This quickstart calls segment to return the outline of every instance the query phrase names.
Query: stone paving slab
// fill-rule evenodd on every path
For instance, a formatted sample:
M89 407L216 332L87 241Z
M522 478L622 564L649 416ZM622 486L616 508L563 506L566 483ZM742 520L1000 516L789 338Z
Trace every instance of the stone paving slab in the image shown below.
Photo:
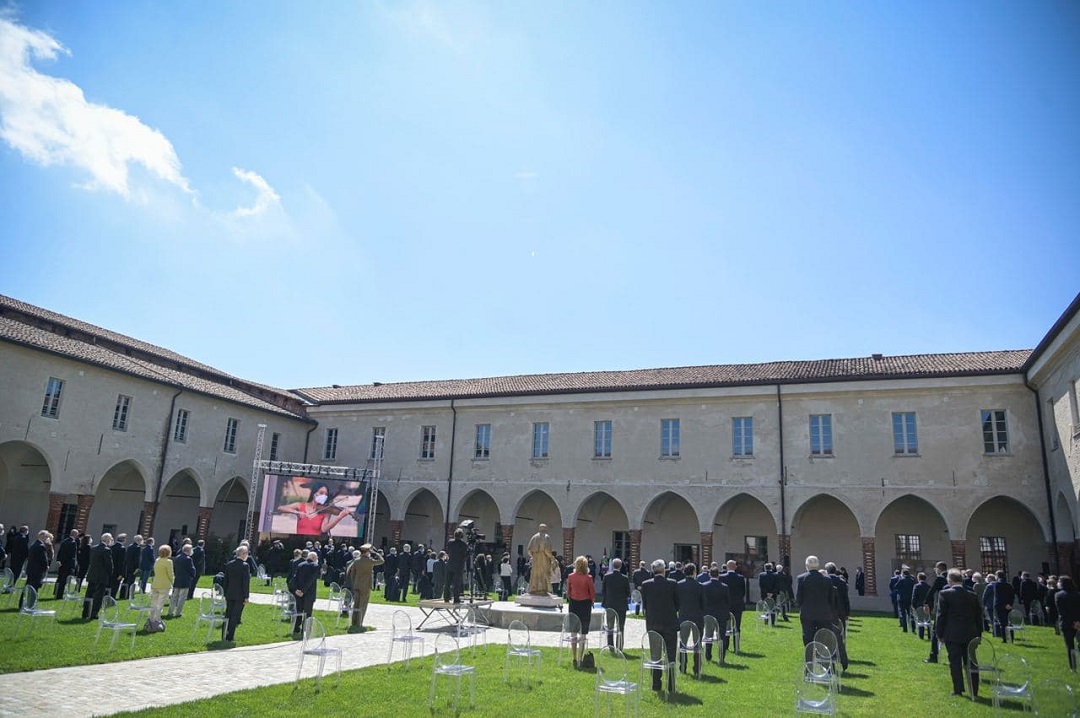
M175 704L251 688L295 681L301 643L291 640L265 645L243 647L243 626L237 630L237 648L134 660L117 663L51 669L3 676L4 698L0 703L0 717L39 718L84 718ZM366 633L328 636L327 645L343 650L342 671L386 663L391 640L392 616L398 609L406 612L416 627L424 616L415 606L370 604L364 623L377 629ZM644 621L627 621L626 649L639 648L644 630ZM531 632L531 644L539 646L558 646L558 632ZM252 611L268 611L272 596L252 593L245 617ZM418 632L425 637L423 655L431 655L437 634L451 629L446 626ZM492 627L487 633L488 644L506 645L506 630ZM304 679L313 679L317 660L305 661ZM320 599L315 608L329 611L328 602ZM590 645L598 646L597 630L590 635ZM123 690L117 690L116 678L122 673ZM177 680L162 681L162 676L174 676ZM395 651L395 660L399 659L401 651Z

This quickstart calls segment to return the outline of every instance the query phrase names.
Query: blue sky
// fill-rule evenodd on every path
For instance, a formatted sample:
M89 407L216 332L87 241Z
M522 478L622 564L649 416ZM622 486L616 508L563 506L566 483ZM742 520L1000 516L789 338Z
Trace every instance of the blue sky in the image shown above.
M0 292L162 346L249 379L284 387L514 374L1034 347L1080 289L1080 10L1076 3L572 3L48 3L6 4L0 18Z

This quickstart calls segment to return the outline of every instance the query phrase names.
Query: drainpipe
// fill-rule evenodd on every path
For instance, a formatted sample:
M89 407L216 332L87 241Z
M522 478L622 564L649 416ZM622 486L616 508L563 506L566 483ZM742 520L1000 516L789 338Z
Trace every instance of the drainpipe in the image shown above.
M309 446L311 433L318 428L318 423L317 421L313 427L308 431L305 437L305 445L302 464L303 463L307 464L308 460Z
M1052 491L1049 468L1040 395L1038 389L1033 386L1025 376L1024 383L1033 393L1038 424L1044 483L1051 531L1051 554L1053 559L1055 575L1061 573L1059 553L1058 549L1056 524L1054 512Z
M778 430L780 473L779 479L780 491L781 534L787 534L786 511L785 480L784 446L783 433L783 415L781 393L781 388L779 384L776 387L777 408L778 416ZM790 556L786 558L790 569ZM779 560L784 560L785 556L779 556Z
M444 524L444 530L443 539L444 543L448 540L447 536L449 531L452 490L453 474L455 450L456 424L456 409L454 405L454 399L450 399L450 405L452 416L451 443L447 491L447 505Z
M173 417L177 398L183 393L183 389L179 389L173 396L171 401L170 408L167 418L165 428L165 434L159 461L159 469L156 490L155 489L154 499L160 509L161 490L162 492L166 460L168 450L172 436ZM148 526L149 530L148 533L152 535L154 524L156 521L156 513L157 509L155 509L153 517Z

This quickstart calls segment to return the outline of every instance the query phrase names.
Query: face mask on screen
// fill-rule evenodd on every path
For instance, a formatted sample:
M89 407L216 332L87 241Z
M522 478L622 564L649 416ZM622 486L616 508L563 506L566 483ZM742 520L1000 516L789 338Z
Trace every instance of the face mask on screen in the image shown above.
M320 505L326 504L328 497L324 494L319 494L314 497L314 502Z

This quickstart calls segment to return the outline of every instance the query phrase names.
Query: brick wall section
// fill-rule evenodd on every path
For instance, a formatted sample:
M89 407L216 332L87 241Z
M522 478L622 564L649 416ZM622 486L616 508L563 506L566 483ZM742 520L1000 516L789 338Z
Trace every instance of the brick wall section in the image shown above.
M701 567L707 568L712 560L714 536L713 532L700 532L701 554Z
M799 572L792 571L792 566L793 562L791 548L791 538L790 534L778 534L778 550L779 554L777 560L783 563L786 559L786 566L790 575L798 575Z
M143 521L139 528L139 533L145 537L152 536L152 532L157 505L157 502L148 501L144 501L143 508Z
M501 539L506 553L513 553L513 548L512 544L513 540L514 527L511 523L510 525L505 524L500 526ZM499 561L501 562L501 557L499 557Z
M630 563L630 573L636 570L641 558L640 552L641 546L642 530L638 529L629 529L630 539L629 557Z
M571 563L576 557L574 553L575 533L575 529L571 527L572 528L563 528L563 532L562 555L567 563Z
M89 515L94 502L94 495L80 494L76 496L77 504L77 508L74 528L85 533L87 530Z
M404 525L404 520L390 520L389 523L391 535L390 540L390 546L396 547L400 543Z
M866 595L873 596L877 596L876 583L876 564L875 541L875 537L862 537L863 569L865 576L865 589Z
M196 540L206 540L209 533L209 528L214 509L211 507L199 507L196 528Z
M56 535L58 533L61 511L66 499L66 494L54 493L50 492L49 497L49 508L44 528ZM31 536L35 535L36 531L31 526ZM61 537L57 536L58 540Z

